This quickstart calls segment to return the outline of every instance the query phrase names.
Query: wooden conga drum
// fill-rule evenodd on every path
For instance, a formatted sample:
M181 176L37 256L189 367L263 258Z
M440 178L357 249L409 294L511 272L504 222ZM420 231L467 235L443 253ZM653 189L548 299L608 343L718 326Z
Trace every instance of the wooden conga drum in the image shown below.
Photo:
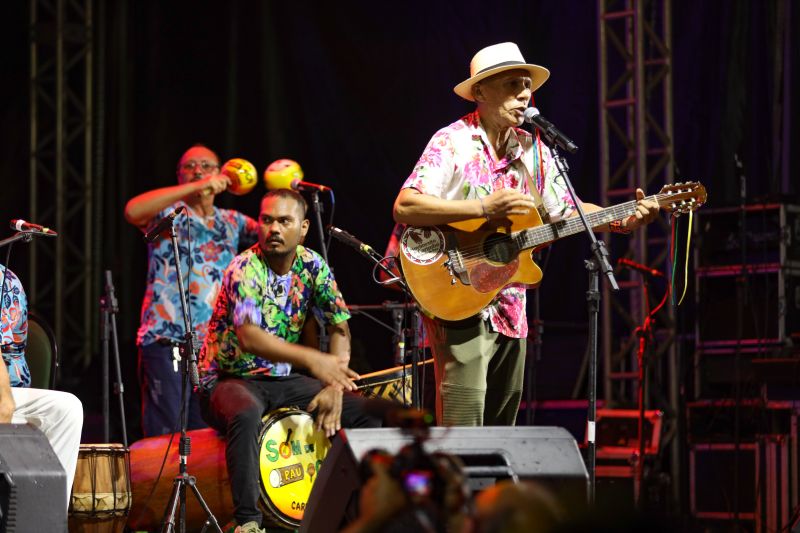
M131 478L133 501L127 525L134 530L158 530L171 495L174 479L179 473L178 447L180 434L176 433L170 446L163 472L149 502L148 497L156 481L171 434L139 440L130 446ZM212 428L187 431L191 439L191 452L187 461L188 474L196 477L198 490L221 526L232 519L233 506L225 460L225 441ZM200 531L206 518L205 514L191 490L187 486L186 531Z

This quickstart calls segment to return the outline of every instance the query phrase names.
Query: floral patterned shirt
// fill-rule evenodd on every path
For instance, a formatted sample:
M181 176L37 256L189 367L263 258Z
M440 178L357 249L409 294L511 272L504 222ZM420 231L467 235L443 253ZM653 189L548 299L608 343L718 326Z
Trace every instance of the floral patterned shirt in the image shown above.
M450 200L474 199L487 196L499 188L512 188L526 194L530 193L527 177L529 173L542 199L543 210L552 223L570 215L575 206L548 150L528 132L520 128L513 128L506 144L505 157L498 161L491 147L476 110L439 131L433 136L411 174L404 183L403 188L413 188L422 193ZM490 322L492 330L513 338L526 338L528 331L526 316L525 286L521 284L509 284L480 315Z
M24 355L27 343L28 324L26 295L19 279L12 271L0 264L0 278L5 288L4 292L0 286L2 296L0 322L0 345L4 362L7 366L11 387L30 387L31 379L30 372Z
M258 239L258 224L255 220L234 210L215 208L211 217L201 217L186 206L184 213L175 220L184 286L193 327L201 344L204 340L224 271L241 246L249 246ZM140 326L137 337L137 346L150 344L162 338L180 341L185 336L179 289L176 283L176 273L171 239L167 236L162 236L148 245L148 265L147 283L142 305ZM153 220L159 220L185 203L177 202L156 215Z
M201 353L199 368L206 377L221 374L242 376L257 374L277 376L289 375L292 364L267 360L241 350L235 329L245 324L256 325L289 343L298 343L306 320L311 311L324 326L341 323L351 317L328 265L319 254L300 245L296 248L296 256L289 273L281 277L271 270L257 243L235 258L225 272L222 286L210 324L208 337Z

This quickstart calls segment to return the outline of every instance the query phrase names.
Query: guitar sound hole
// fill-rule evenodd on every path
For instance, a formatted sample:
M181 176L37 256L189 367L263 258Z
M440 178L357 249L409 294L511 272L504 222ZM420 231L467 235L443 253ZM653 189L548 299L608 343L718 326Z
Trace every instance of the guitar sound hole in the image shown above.
M503 264L507 264L516 258L519 251L517 246L509 236L500 233L496 233L489 237L484 242L484 255L490 261Z

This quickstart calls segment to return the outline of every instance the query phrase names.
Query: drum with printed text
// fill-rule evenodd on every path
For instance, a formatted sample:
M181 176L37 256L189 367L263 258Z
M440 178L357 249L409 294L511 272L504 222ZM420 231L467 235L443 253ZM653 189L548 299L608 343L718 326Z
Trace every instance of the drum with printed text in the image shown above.
M305 511L308 499L322 463L331 445L324 432L316 429L312 416L304 411L294 408L283 408L271 412L264 420L264 424L259 436L259 451L261 503L265 508L265 518L280 527L292 529L299 527Z

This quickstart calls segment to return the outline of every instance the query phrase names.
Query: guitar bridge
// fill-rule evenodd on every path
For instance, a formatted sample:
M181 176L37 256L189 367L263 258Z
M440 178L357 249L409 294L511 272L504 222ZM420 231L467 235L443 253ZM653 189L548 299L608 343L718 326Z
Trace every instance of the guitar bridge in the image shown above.
M458 280L465 285L470 285L469 277L460 252L457 250L448 250L447 253L448 259L441 265L446 268L447 268L451 276L451 285L455 285Z

